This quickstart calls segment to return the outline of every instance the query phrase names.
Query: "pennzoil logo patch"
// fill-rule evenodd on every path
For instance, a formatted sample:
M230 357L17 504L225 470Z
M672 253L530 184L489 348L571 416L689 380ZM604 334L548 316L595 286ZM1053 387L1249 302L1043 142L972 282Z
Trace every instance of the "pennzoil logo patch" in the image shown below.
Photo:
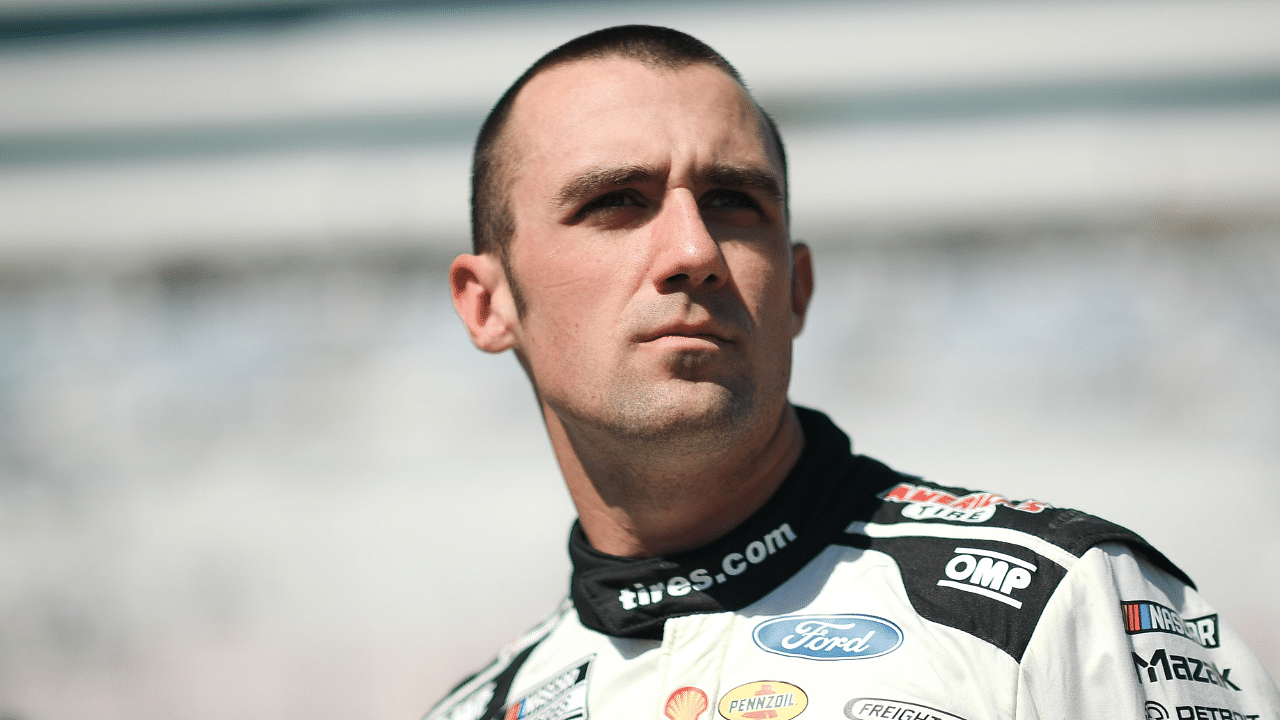
M504 720L586 720L588 716L586 702L591 663L595 658L594 654L577 661L554 675L508 707Z
M780 681L757 681L738 686L724 695L718 703L719 714L727 720L790 720L801 714L808 705L808 697L802 689L792 684Z

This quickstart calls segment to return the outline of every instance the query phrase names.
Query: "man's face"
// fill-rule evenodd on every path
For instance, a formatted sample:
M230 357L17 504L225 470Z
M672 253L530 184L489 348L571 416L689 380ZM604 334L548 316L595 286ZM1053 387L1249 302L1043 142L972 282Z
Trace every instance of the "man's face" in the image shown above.
M508 192L516 228L508 253L509 268L526 306L512 329L515 347L533 378L540 398L567 426L639 437L688 437L745 433L777 420L786 402L792 340L800 329L809 292L807 253L803 288L793 284L793 253L786 227L783 170L754 105L737 83L713 66L695 65L678 70L654 70L630 60L577 61L535 76L518 97L507 130L514 156Z

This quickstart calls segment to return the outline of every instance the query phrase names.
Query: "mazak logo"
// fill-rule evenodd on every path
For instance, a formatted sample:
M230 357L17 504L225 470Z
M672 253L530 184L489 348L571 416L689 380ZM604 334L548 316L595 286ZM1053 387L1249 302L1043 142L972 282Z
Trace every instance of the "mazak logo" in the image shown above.
M1132 658L1139 682L1183 681L1210 684L1236 691L1242 690L1229 679L1231 669L1220 670L1211 662L1187 656L1170 654L1163 648L1159 648L1147 660L1136 653L1131 653Z
M596 655L592 655L580 660L559 672L508 707L504 720L587 720L586 699L590 666Z
M901 483L880 495L882 500L909 505L902 510L904 516L914 519L935 519L971 523L980 523L989 520L994 514L997 506L1003 506L1029 513L1037 513L1052 506L1047 503L1033 500L1014 502L994 493L978 492L962 496L956 496L937 489L905 483Z
M817 660L837 660L864 659L882 656L895 650L903 643L903 633L897 625L885 619L867 615L853 614L836 615L814 615L781 617L766 621L757 626L753 632L753 638L758 646L768 652L789 657Z
M1154 632L1167 633L1186 637L1207 648L1219 648L1218 623L1218 614L1213 614L1196 618L1184 619L1174 609L1149 601L1125 602L1121 603L1122 612L1126 633L1131 635Z
M619 593L618 598L623 610L633 610L639 607L656 604L662 601L664 596L681 597L695 591L704 591L716 584L721 584L749 570L752 565L758 565L796 540L797 535L786 522L759 539L751 542L740 552L730 552L720 559L718 571L713 575L711 571L701 568L690 571L687 578L682 575L674 576L665 581L648 585L636 582L632 589L624 588Z
M944 572L947 578L937 581L937 585L984 596L1020 609L1023 603L1012 596L1014 592L1028 587L1037 568L1032 564L1007 554L981 549L958 547L953 551L957 554L945 565Z

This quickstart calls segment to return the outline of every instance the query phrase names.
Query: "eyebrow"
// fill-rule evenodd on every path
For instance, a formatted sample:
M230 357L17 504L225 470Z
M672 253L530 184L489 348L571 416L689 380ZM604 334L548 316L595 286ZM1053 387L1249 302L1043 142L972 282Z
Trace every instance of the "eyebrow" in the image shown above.
M696 178L700 184L736 189L748 189L763 192L773 198L778 199L782 198L782 191L773 173L751 166L741 166L725 164L716 164L698 172Z
M656 168L644 165L593 168L579 175L564 185L554 196L555 203L562 207L566 207L579 204L607 188L619 187L634 183L650 181L659 174Z
M666 172L650 165L628 165L630 166L600 167L589 169L566 183L553 197L558 206L565 207L576 205L607 189L642 182L649 182ZM720 163L701 169L695 174L695 181L699 184L733 189L756 190L776 199L782 198L782 190L773 173L753 166L742 166Z

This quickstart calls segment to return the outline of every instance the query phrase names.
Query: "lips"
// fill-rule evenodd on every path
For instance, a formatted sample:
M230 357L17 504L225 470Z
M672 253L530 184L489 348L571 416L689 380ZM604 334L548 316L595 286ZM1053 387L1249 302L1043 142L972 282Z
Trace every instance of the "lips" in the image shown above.
M748 333L750 319L741 304L728 297L713 296L690 302L687 297L669 295L659 297L637 308L630 316L630 337L632 342L638 344L651 343L666 338L699 340L712 343L718 346L741 343Z
M677 322L641 333L637 338L636 343L647 343L656 341L666 338L691 338L709 341L718 344L733 343L736 337L720 324L715 322L691 323Z

